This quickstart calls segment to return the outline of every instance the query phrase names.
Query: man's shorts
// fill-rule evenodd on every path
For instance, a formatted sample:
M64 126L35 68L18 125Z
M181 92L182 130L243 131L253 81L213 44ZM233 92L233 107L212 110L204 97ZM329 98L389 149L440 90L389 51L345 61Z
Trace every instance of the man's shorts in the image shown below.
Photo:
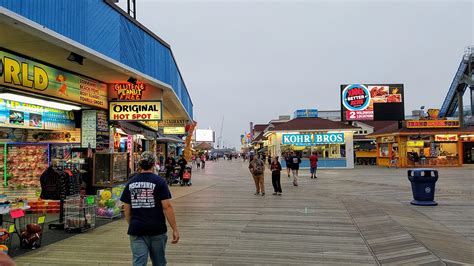
M310 173L313 174L315 174L317 169L317 167L311 167L310 169Z

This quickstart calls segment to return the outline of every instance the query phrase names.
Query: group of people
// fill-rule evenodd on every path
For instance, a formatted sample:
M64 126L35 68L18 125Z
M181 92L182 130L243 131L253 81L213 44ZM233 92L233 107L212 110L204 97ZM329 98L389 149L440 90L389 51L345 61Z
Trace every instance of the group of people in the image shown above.
M249 168L255 183L256 191L255 195L265 195L264 176L266 155L263 154L259 155L251 155L250 158ZM268 155L268 162L272 176L272 183L274 190L273 195L282 195L281 180L281 175L282 167L279 161L279 157L277 156L272 157ZM285 161L287 169L288 178L290 178L290 172L293 178L293 185L298 187L298 175L301 162L301 158L293 152L285 153ZM318 162L318 157L316 152L313 152L309 159L310 163L310 167L311 179L315 179L317 178L316 174Z
M199 154L193 154L192 159L192 165L196 165L197 169L205 169L205 166L207 158L205 154L197 155Z
M168 157L166 159L164 163L165 177L168 179L176 168L179 168L179 177L182 179L187 165L188 163L186 159L185 159L183 155L180 155L178 160L176 162L176 160L173 153L170 153ZM161 172L163 170L161 167L157 166L158 167L157 172Z

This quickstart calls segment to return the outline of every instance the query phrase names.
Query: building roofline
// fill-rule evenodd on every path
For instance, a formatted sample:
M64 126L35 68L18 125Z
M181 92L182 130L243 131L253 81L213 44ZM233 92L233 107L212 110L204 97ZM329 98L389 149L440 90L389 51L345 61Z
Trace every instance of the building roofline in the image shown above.
M186 88L186 92L189 98L192 105L194 105L185 82L183 78L179 67L172 50L170 44L169 44L157 35L142 24L132 17L126 12L116 5L114 0L103 0L103 1L126 18L132 23L134 24L152 37L163 45L168 48L171 54L172 59L175 64L181 80Z

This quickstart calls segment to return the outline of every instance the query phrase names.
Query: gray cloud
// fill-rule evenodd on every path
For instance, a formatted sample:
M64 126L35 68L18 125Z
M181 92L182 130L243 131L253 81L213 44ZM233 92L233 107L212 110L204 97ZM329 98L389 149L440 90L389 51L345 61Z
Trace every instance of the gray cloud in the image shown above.
M400 82L405 84L406 112L423 105L430 107L440 107L466 46L474 43L474 5L472 1L364 1L338 1L334 2L312 1L137 1L139 21L170 43L194 102L195 117L201 128L210 127L219 131L221 120L225 115L224 138L226 145L239 147L239 135L248 129L248 122L264 123L280 114L291 114L297 108L339 109L339 84L355 82L374 83Z

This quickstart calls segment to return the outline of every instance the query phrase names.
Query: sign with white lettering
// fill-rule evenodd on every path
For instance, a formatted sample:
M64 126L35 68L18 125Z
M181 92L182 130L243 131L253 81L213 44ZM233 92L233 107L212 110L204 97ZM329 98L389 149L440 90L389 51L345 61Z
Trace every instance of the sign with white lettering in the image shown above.
M110 121L157 121L162 119L162 101L110 101L109 104L109 117Z
M344 133L326 133L322 134L282 134L282 144L285 145L308 146L318 145L325 144L343 144L345 140L344 139Z
M382 110L394 103L399 103L398 107L402 108L397 110L396 114L403 112L404 92L403 84L350 84L348 85L341 85L341 117L343 121L375 120L377 120L375 116L376 110L375 106L381 106ZM377 119L381 121L385 119Z
M446 135L435 135L435 141L438 142L454 142L458 141L458 135L450 134Z

